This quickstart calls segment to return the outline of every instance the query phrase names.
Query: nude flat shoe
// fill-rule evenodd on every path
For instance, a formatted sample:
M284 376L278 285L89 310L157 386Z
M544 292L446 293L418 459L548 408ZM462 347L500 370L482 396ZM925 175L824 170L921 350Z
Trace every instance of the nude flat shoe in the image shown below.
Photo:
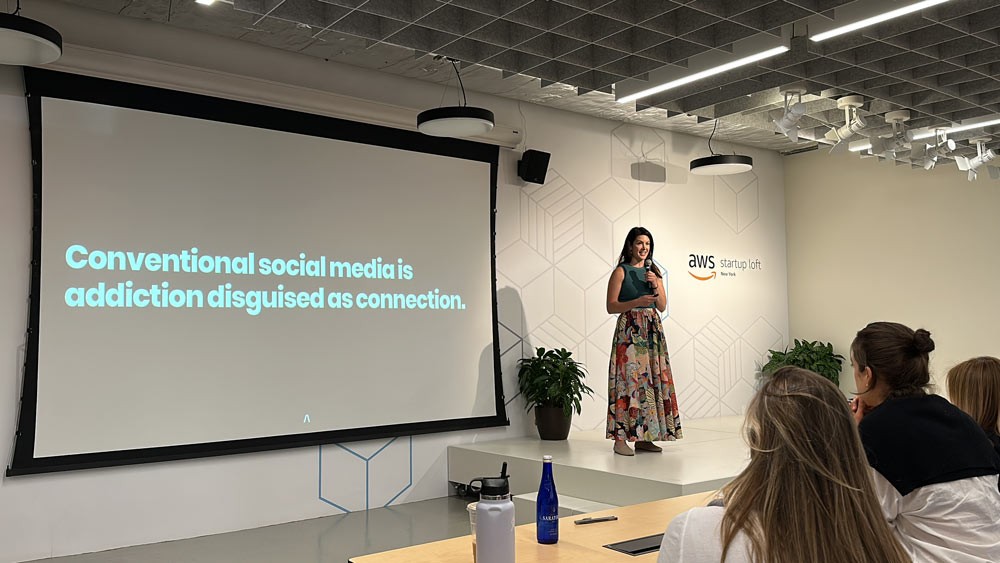
M636 450L651 452L655 452L657 453L662 452L662 448L649 441L637 441L635 445Z
M613 449L614 453L619 455L626 456L634 456L635 452L630 448L626 442L622 441L615 441Z

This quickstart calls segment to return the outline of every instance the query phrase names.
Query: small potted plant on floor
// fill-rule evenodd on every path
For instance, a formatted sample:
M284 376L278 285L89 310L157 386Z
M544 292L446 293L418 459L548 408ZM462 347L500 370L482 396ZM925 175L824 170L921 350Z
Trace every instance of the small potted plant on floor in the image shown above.
M811 342L795 339L793 348L782 351L769 350L770 359L761 369L762 374L771 374L779 368L790 365L810 370L828 379L839 386L839 377L842 367L843 356L834 353L832 344L815 341Z
M521 358L518 362L519 389L525 400L527 410L534 409L536 424L541 440L563 440L567 438L570 429L573 410L580 414L583 395L592 395L593 390L584 383L586 372L585 368L571 357L571 353L565 349L549 350L538 348L534 357Z

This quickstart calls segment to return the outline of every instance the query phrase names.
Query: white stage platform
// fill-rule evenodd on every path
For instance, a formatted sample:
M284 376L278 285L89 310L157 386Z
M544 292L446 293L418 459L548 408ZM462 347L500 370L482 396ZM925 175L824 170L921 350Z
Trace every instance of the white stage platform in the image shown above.
M662 453L639 452L633 457L615 455L612 451L612 441L605 439L603 430L571 433L567 441L545 441L531 437L450 446L448 450L448 476L452 483L468 483L473 477L497 475L502 462L507 461L513 496L536 492L540 478L542 456L548 454L554 457L554 471L559 497L582 507L566 506L582 513L593 506L605 505L620 506L718 489L738 474L746 464L749 454L741 434L743 416L684 421L684 439L673 442L657 442L663 449Z

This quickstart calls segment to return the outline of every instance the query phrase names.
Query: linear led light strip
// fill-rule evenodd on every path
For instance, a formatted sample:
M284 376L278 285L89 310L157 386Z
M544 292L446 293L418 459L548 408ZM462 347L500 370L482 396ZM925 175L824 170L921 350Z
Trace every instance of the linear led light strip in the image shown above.
M950 1L951 0L925 0L920 2L881 14L824 32L811 37L811 41L818 42L848 33L874 25L937 5Z
M915 141L934 137L938 131L944 134L951 134L981 128L997 125L1000 125L1000 118L986 121L961 125L945 128L938 128L914 134L912 138ZM855 146L851 146L849 150L853 152L858 152L870 149L871 145L869 142Z
M789 51L789 46L780 46L743 58L668 82L619 98L617 103L627 103L712 76L774 56Z
M945 133L954 133L966 131L989 126L1000 125L1000 118L987 121L967 124L946 128L942 131ZM934 136L936 131L932 130L927 132L916 133L913 137L914 140L926 139Z
M706 70L643 90L623 97L617 100L620 103L627 103L721 73L777 55L789 51L788 47L782 46L771 49ZM911 5L868 18L857 22L818 34L810 38L816 42L831 38L867 27L950 1L951 0L925 0Z

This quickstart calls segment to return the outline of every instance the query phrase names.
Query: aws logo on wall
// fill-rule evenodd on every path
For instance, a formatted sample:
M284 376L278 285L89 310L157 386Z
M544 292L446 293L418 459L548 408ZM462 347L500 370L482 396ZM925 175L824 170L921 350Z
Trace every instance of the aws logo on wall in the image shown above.
M689 257L689 275L695 279L704 282L721 277L735 277L740 273L748 271L759 271L763 269L762 261L758 258L752 257L744 259L718 258L714 255L691 253Z
M715 278L717 274L715 267L715 258L713 255L689 254L689 275L700 281L707 281ZM695 273L692 269L698 271L701 275Z

